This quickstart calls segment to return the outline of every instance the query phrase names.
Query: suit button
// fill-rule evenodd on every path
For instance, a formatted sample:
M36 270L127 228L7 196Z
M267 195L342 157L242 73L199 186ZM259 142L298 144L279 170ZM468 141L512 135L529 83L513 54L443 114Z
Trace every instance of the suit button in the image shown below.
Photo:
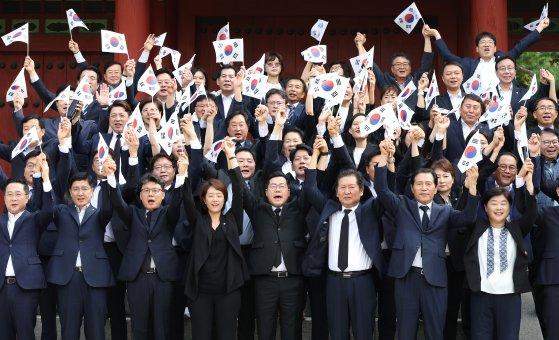
M277 242L279 241L274 241L275 244L279 243Z
M12 248L12 244L9 244L9 248Z
M148 240L148 243L151 243L151 240Z
M277 230L280 231L281 231L281 228L278 227Z

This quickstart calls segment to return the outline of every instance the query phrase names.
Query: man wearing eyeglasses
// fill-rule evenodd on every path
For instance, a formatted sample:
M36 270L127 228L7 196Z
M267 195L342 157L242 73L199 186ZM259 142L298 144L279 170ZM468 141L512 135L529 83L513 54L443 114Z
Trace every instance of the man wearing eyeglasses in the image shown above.
M539 133L546 128L553 129L559 133L559 129L554 126L558 115L558 108L557 103L554 99L547 97L536 100L533 106L534 109L532 113L537 123L537 127L532 128L528 132L528 138L533 133Z

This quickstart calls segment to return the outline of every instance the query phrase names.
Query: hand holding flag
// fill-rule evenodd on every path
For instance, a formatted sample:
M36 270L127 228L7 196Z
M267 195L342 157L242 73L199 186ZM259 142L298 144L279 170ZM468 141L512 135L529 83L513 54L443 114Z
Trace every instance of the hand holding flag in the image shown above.
M21 139L13 150L11 156L12 160L14 158L21 153L26 153L32 150L29 148L33 143L38 142L38 144L42 144L39 142L41 142L38 136L37 130L35 126L33 126Z
M526 93L520 100L521 101L526 101L530 99L531 97L537 93L538 85L536 74L534 74L532 79L531 82L530 87Z
M464 173L470 168L477 164L483 157L481 147L481 141L479 131L476 132L471 138L465 149L463 154L457 165L459 170Z
M431 102L435 97L439 95L438 83L437 82L435 71L433 71L433 75L432 78L431 83L428 89L427 94L425 97L426 107L430 107L429 106Z

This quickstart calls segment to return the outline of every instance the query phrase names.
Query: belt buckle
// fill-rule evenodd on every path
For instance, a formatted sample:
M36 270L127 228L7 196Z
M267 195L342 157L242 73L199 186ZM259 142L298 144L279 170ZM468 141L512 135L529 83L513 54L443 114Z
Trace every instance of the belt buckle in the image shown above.
M350 278L352 277L352 273L350 272L342 272L342 277L345 278Z
M287 278L288 276L288 272L286 271L284 272L277 272L277 277L280 278Z
M76 266L75 269L75 271L79 272L83 272L83 267L79 266Z
M8 277L5 282L7 283L5 284L12 285L17 283L15 282L17 282L15 277Z
M420 270L420 275L426 275L424 274L424 270L422 267Z
M151 268L144 273L148 274L152 274L156 273L156 268Z

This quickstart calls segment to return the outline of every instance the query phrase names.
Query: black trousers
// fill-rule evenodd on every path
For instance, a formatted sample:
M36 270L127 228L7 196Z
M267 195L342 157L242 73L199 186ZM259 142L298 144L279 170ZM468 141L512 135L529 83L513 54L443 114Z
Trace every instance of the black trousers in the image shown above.
M469 324L470 315L469 310L469 298L466 302L466 288L464 288L465 275L465 271L456 271L451 262L451 258L447 256L446 266L448 283L447 284L448 291L447 304L447 309L444 332L444 340L455 340L457 335L458 316L461 306L462 308L462 312L461 314L463 322L463 327L466 334L469 334L469 328L467 331L466 328Z
M520 327L521 315L521 298L520 294L490 294L482 292L471 292L471 302L472 340L518 340Z
M237 326L237 334L238 340L254 340L256 327L255 323L256 315L255 317L254 294L254 280L249 280L240 288L240 292L241 300Z
M39 304L41 320L41 340L57 340L57 322L56 318L57 312L57 304L56 285L51 284L47 284L47 287L40 290ZM41 260L44 271L46 269L50 257L41 256Z
M37 289L28 290L20 288L18 284L6 284L5 282L0 290L0 339L5 340L16 340L16 335L19 340L35 339L34 330L36 322L36 313L39 300L40 291Z
M379 281L377 294L378 302L378 326L379 340L394 340L396 332L396 311L394 297L394 279L385 274ZM386 249L382 251L385 263L390 263L391 251L392 250Z
M107 304L108 316L110 320L111 335L111 339L116 340L127 340L127 330L125 304L126 288L125 282L117 280L116 285L108 288L107 291ZM116 242L104 242L104 248L107 254L112 271L115 278L117 277L122 259L122 254L118 248Z
M286 278L280 278L268 276L253 276L255 287L255 305L257 324L258 340L275 340L278 311L280 318L280 331L282 340L302 340L302 316L304 305L304 298L305 290L303 276L290 276Z
M193 300L189 300L189 309L191 314L192 326L192 340L236 340L237 319L239 312L241 301L241 297L239 289L229 293L219 294L199 293L197 299Z
M312 319L312 340L319 340L328 339L328 324L326 300L326 273L318 277L307 277L306 280Z

